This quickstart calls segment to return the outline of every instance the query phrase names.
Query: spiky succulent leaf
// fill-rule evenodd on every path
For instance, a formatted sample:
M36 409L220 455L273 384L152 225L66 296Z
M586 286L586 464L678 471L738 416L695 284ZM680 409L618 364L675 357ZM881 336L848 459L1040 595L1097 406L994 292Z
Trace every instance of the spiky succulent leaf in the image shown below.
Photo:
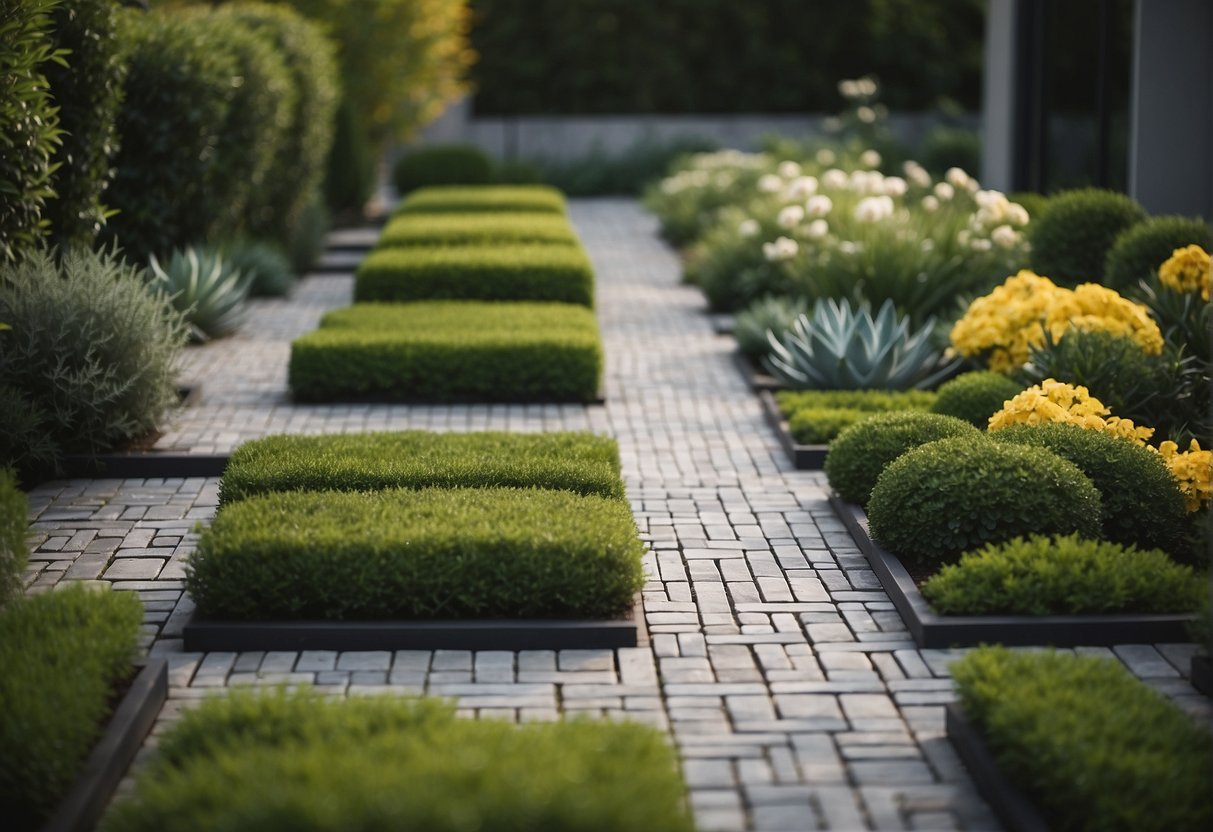
M216 250L190 248L174 251L166 267L152 254L146 278L152 288L167 295L189 324L193 341L203 341L233 332L242 322L251 282L242 272L231 267Z

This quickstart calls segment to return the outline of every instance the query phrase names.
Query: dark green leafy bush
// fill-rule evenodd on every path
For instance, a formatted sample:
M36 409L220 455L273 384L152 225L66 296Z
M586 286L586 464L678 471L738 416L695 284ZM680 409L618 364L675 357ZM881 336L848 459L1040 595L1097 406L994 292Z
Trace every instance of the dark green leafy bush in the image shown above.
M963 551L1029 534L1078 534L1095 539L1100 531L1100 494L1087 477L1072 463L1044 449L963 436L928 443L912 449L889 464L872 489L867 512L873 539L891 552L914 564L932 566L955 561Z
M1075 425L1052 423L1039 425L1017 425L989 434L993 440L1044 448L1072 462L1089 478L1101 495L1101 518L1102 536L1108 540L1145 549L1162 549L1176 556L1185 556L1184 546L1188 525L1183 497L1175 481L1158 453L1121 438Z
M395 400L456 401L593 401L597 396L604 361L597 323L592 311L580 305L548 303L448 302L438 301L399 305L364 304L330 312L323 318L320 329L293 342L288 377L296 399L326 401L365 397Z
M852 409L874 413L881 412L913 410L928 410L935 401L936 394L930 391L916 390L895 391L881 390L810 390L796 391L784 390L775 392L774 396L782 413L789 415L802 408L833 408Z
M1103 283L1105 260L1115 240L1121 233L1145 219L1146 215L1141 206L1129 197L1113 191L1088 188L1063 192L1050 197L1045 208L1039 216L1034 216L1028 227L1028 235L1032 246L1030 263L1036 272L1051 279L1057 284L1071 287L1086 282Z
M492 180L492 161L480 148L470 145L446 145L429 147L405 154L395 164L393 170L393 181L399 193L403 195L422 187L446 185L488 185Z
M960 418L982 429L986 427L991 416L1002 408L1005 402L1030 385L1022 385L1002 374L988 371L977 371L963 374L941 385L937 392L938 396L931 408L932 412Z
M439 245L535 244L539 243L552 244L578 245L579 241L571 225L565 217L554 213L499 213L473 212L464 214L451 212L435 214L408 213L397 216L386 225L377 243L378 247L432 246Z
M62 141L59 117L44 73L49 63L63 60L63 55L55 50L50 34L55 0L15 0L0 6L0 32L4 33L0 53L0 135L3 139L3 152L0 157L0 263L15 260L21 252L34 246L47 233L42 214L47 198L54 196L52 158Z
M17 471L36 480L41 479L42 473L54 471L59 453L58 444L50 438L46 414L31 402L27 396L15 387L0 384L0 466L11 466ZM0 348L4 345L4 332L0 330Z
M230 269L241 274L249 284L249 293L254 296L285 296L295 285L295 274L288 256L279 245L269 241L241 238L228 243L221 248L221 253Z
M590 261L580 246L535 244L499 245L485 243L465 246L418 246L379 249L372 252L359 264L355 275L354 298L356 302L375 301L397 302L447 299L513 301L555 301L593 306L594 278Z
M366 492L287 492L255 496L225 507L203 534L187 568L186 586L204 616L242 620L339 619L582 618L611 617L629 608L643 581L640 559L643 549L627 504L619 499L540 489L473 488L463 489L425 488Z
M50 221L51 240L58 246L90 246L106 219L102 196L112 176L111 157L117 152L116 124L126 70L118 28L118 4L110 0L65 0L54 11L54 35L57 48L70 50L66 66L50 62L45 70L59 113L62 143L54 158L60 164L53 176L54 198L49 201L42 215Z
M455 832L473 828L487 832L528 829L556 832L630 832L639 828L689 832L693 829L673 751L662 733L638 724L576 721L516 726L503 721L457 719L449 703L384 697L333 701L305 691L256 695L238 691L205 702L185 714L162 739L157 756L139 780L130 799L117 803L106 820L105 832L173 832L203 828L232 830L304 829L333 832L355 829L410 829Z
M324 216L321 193L333 141L334 121L339 97L335 48L318 24L282 4L242 3L224 7L221 12L271 43L283 57L297 93L288 126L264 186L253 194L248 216L251 232L257 236L277 240L296 248L292 242L314 231L317 216ZM315 261L302 257L292 260L297 272L302 273ZM314 244L322 246L325 221Z
M23 587L23 575L29 554L26 539L28 505L24 494L18 489L15 473L10 469L0 467L0 608L20 594Z
M809 312L808 302L803 298L772 296L766 296L752 303L737 314L733 332L741 352L752 360L757 361L770 353L771 349L768 339L768 333L773 332L778 335L788 330L799 316Z
M374 191L376 174L376 164L372 154L369 137L364 126L358 122L358 117L348 98L343 97L337 109L334 133L325 179L325 200L330 208L356 220L363 219L364 210Z
M242 444L231 457L219 486L220 503L225 504L263 493L286 491L362 491L398 488L536 487L613 497L624 497L617 443L612 439L585 433L514 434L501 432L450 433L439 434L422 431L322 436L274 436Z
M308 204L291 230L287 242L287 253L294 273L301 275L306 274L319 260L325 249L326 237L331 225L331 218L323 200L318 198Z
M1206 221L1198 217L1157 216L1148 218L1122 232L1107 253L1104 284L1122 293L1135 288L1141 280L1148 280L1157 275L1158 268L1171 256L1174 250L1192 244L1199 245L1207 251L1213 250L1213 232Z
M10 602L0 613L0 704L6 716L0 723L0 806L8 829L33 830L40 828L71 785L100 732L111 705L110 698L119 684L131 675L143 609L136 593L90 590L78 585Z
M122 17L121 35L129 45L129 72L117 126L120 148L114 162L116 174L106 199L118 212L103 229L103 239L117 240L131 259L144 262L147 257L231 232L229 206L246 198L247 184L235 178L246 173L220 169L218 155L236 92L240 65L213 28L201 24L196 16L128 11Z
M149 293L139 272L111 254L83 250L66 252L58 265L48 252L35 252L9 271L0 286L0 320L11 325L11 330L0 332L0 386L19 391L61 453L96 453L153 429L176 398L176 363L186 336L186 329L171 305Z
M922 593L936 611L945 615L1033 615L1183 613L1196 609L1208 594L1207 582L1189 567L1176 564L1163 552L1156 549L1141 550L1111 542L1095 541L1072 536L1033 536L990 545L962 555L958 563L947 565L922 585Z
M911 411L893 411L876 415L841 431L831 443L823 468L831 487L846 501L866 506L879 476L888 465L910 449L948 437L963 437L964 441L977 445L984 444L984 437L971 424L949 416Z
M1213 760L1211 735L1165 697L1137 679L1115 660L1053 652L1015 652L999 647L983 647L954 663L951 668L964 712L983 735L1003 774L1023 791L1055 830L1105 830L1109 832L1137 832L1148 829L1196 832L1213 826L1213 802L1207 781Z
M526 161L499 161L494 166L492 180L493 184L500 185L532 185L543 184L545 180L543 173L537 165Z
M467 213L483 211L492 212L547 212L563 214L567 211L566 200L559 190L544 185L500 185L479 187L429 187L413 191L400 204L395 213L440 213L444 212Z

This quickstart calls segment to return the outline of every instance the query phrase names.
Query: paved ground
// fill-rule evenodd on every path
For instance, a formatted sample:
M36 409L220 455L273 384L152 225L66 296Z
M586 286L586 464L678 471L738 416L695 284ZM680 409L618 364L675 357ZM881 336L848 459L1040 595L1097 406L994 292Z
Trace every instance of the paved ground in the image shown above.
M942 704L951 699L947 665L957 652L916 649L848 533L826 504L821 474L792 471L729 358L732 341L712 334L698 291L679 285L677 259L656 237L654 222L629 201L575 201L570 212L597 270L600 316L608 357L606 406L293 406L285 388L289 339L313 328L323 310L349 302L350 276L310 277L289 301L259 302L241 335L189 352L185 375L204 382L204 403L181 414L160 445L202 452L224 451L251 437L277 432L337 432L392 428L549 430L588 429L618 437L634 512L651 549L644 600L651 643L636 649L608 651L182 654L179 632L192 607L181 591L182 563L193 547L192 526L214 515L216 479L77 481L44 485L32 494L35 547L29 581L41 589L63 580L101 578L142 595L147 605L145 639L152 652L171 657L172 688L160 727L196 699L232 685L308 681L338 695L414 691L457 698L465 713L523 720L586 712L643 720L669 729L678 746L701 830L998 829L943 736ZM1183 680L1191 645L1156 645L1091 651L1116 655L1137 674L1194 712L1209 714L1209 703Z

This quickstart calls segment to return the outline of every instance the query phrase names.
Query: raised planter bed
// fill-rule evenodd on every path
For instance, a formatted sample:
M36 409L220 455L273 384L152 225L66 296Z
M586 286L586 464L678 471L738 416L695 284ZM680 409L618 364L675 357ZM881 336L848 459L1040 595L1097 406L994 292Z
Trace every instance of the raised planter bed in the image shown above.
M798 470L819 470L823 467L828 449L828 445L805 445L798 443L792 435L787 421L781 412L770 389L762 389L759 395L764 415L768 423L776 433L780 442Z
M609 649L647 644L642 606L638 597L633 609L624 617L608 620L550 620L546 619L427 621L310 621L256 622L208 620L197 615L184 626L184 647L185 651L326 650L389 650L412 649L498 650Z
M1021 792L1006 780L981 735L965 716L963 711L957 703L948 703L945 707L945 721L948 738L967 768L979 792L1010 832L1048 832L1050 827L1031 803Z
M130 685L70 790L52 817L43 827L43 832L84 832L95 827L148 733L167 698L168 690L167 662L162 659L147 660Z
M755 391L774 391L782 388L776 379L755 366L743 353L738 350L732 354L734 363L750 388Z
M831 505L854 537L918 646L925 648L965 647L988 643L998 643L1010 646L1049 645L1060 647L1179 642L1188 640L1187 629L1194 616L1185 614L1113 614L1034 616L1012 615L970 616L943 616L932 611L913 579L897 557L885 551L871 539L866 516L861 508L830 494Z
M1192 656L1190 662L1190 681L1196 689L1207 696L1213 697L1213 659L1207 654L1201 653Z

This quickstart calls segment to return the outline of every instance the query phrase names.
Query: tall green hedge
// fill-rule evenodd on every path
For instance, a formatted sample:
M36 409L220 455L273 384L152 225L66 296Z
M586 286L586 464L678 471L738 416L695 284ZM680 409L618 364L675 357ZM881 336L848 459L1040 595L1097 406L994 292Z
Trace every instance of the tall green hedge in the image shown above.
M49 34L56 0L6 0L0 7L0 264L14 259L44 236L46 227L41 214L46 201L51 195L52 157L61 141L58 117L44 72L49 62L62 56L55 51Z
M51 239L60 246L89 246L105 222L104 193L114 172L110 163L117 150L116 124L127 70L118 25L118 4L110 0L63 0L53 13L55 46L69 51L65 64L48 64L46 73L59 113L63 142L53 159L59 166L52 177L56 196L47 205L44 215L50 222Z
M654 3L623 0L473 0L472 43L480 57L473 69L476 111L487 114L521 114L835 111L839 103L836 81L872 73L881 78L884 102L896 109L927 109L945 95L974 110L979 103L985 4L980 0L666 0Z

